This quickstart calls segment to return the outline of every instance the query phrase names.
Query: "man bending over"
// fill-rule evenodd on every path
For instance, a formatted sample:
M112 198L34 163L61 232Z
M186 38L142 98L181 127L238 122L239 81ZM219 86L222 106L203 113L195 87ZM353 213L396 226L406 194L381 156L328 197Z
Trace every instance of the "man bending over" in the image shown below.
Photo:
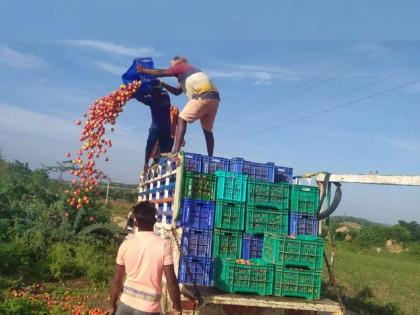
M179 95L183 92L187 95L189 101L179 115L174 149L170 155L173 156L179 152L183 143L186 130L186 124L191 123L199 119L204 133L207 147L208 155L213 157L214 145L213 127L220 99L218 90L207 74L187 63L186 58L177 56L172 59L169 69L146 69L139 65L137 67L137 72L153 75L159 77L164 77L175 76L179 83L176 88L163 82L160 85L170 92L175 95Z

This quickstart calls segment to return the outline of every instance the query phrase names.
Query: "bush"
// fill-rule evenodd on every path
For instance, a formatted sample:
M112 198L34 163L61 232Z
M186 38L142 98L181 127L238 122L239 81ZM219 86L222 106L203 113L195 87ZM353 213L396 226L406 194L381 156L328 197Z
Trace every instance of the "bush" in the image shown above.
M415 242L417 243L413 243L409 245L408 246L409 251L408 249L409 254L420 257L420 242Z
M83 271L81 267L78 263L76 257L76 249L72 245L61 243L57 243L52 246L49 258L50 263L49 264L50 271L53 277L59 280L64 280L76 277L83 275Z
M27 253L23 244L15 242L16 243L0 243L0 274L7 275L15 274L16 271L29 264L29 258Z
M362 228L357 238L357 243L363 247L384 246L387 240L390 239L394 240L398 242L405 242L409 241L411 236L409 231L405 228L399 225L389 226L378 226L380 225L366 228Z
M98 284L109 282L114 268L114 264L115 257L111 250L105 247L99 247L89 243L73 243L66 244L62 243L58 243L53 246L49 258L49 267L52 275L55 279L64 280L82 276L86 276L91 283Z
M83 270L89 281L94 284L99 284L108 283L112 275L113 270L115 265L115 256L107 248L95 246L91 244L87 243L83 243L77 246L77 250L76 259L78 264Z
M36 315L45 315L49 314L47 304L41 301L31 301L26 299L20 298L12 298L14 299L9 299L0 304L0 314L7 315L29 315L27 314Z
M50 280L54 278L58 280L63 280L83 276L87 276L91 281L96 283L107 281L113 267L115 254L111 255L104 250L104 245L116 244L121 231L112 221L111 210L105 207L99 197L92 193L89 205L78 211L69 207L66 201L64 190L69 188L69 184L49 179L48 174L45 170L38 170L32 171L27 164L17 162L8 162L3 159L0 152L0 274L10 276L23 282ZM81 244L87 244L83 249Z

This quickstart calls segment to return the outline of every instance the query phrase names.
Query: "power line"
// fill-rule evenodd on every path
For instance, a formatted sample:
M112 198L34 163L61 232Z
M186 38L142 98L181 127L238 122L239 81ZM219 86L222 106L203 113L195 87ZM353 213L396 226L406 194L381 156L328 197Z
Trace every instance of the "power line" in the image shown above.
M341 97L372 86L382 81L388 80L399 76L402 74L409 72L413 69L409 68L408 69L402 70L383 78L380 78L371 82L352 89L336 95L328 97L320 101L321 102L325 102L333 100ZM301 112L314 106L315 105L311 104L309 105L303 106L295 110L289 111L280 115L278 115L262 122L257 125L263 125L269 122L294 114Z
M415 84L420 82L420 78L391 88L383 90L373 94L350 101L346 102L342 104L330 107L318 112L317 112L303 116L297 118L281 124L276 125L266 128L250 133L244 135L229 139L221 144L239 140L247 138L267 131L284 127L302 121L315 117L319 116L332 111L355 104L378 96L383 95L402 88Z
M321 86L330 81L364 66L365 65L375 61L379 60L392 53L400 50L409 45L410 44L405 44L407 45L398 46L393 49L389 50L385 53L381 55L358 63L354 66L347 68L343 71L339 72L332 76L326 78L318 82L315 82L320 78L324 77L324 75L319 76L314 79L310 79L304 82L303 85L304 86L312 81L316 81L308 87L301 89L289 95L277 102L268 106L264 107L264 111L269 108L274 107L285 101L297 96L299 96L317 87ZM244 109L241 114L223 121L222 122L233 120L239 120L249 116L254 115L254 111L248 112L248 110L252 110L258 107L266 102L267 100L250 106ZM269 99L272 100L282 96L276 95ZM334 69L339 69L343 67L340 66ZM342 65L345 65L350 62L347 62Z

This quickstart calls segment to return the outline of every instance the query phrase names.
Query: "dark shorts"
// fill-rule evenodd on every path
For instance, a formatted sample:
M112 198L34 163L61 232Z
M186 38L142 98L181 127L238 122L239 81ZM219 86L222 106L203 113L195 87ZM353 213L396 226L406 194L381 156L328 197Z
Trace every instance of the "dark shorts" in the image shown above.
M160 153L164 153L171 152L174 143L174 139L170 137L170 131L165 132L163 131L159 128L158 128L153 127L149 128L149 133L147 141L147 148L146 148L150 153L158 140L159 142Z
M160 313L156 313L144 312L133 308L121 302L118 305L117 312L116 310L116 315L160 315Z

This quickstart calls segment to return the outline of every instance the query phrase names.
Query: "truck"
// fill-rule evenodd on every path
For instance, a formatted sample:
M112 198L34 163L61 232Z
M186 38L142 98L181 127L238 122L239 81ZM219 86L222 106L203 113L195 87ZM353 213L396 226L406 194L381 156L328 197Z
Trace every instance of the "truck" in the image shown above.
M217 315L256 314L260 315L269 314L324 314L343 315L344 311L339 303L327 298L313 301L297 298L285 298L247 294L238 294L224 293L213 287L207 287L194 285L180 284L182 296L183 314ZM184 155L180 154L177 159L161 159L160 162L141 174L139 182L139 195L138 202L148 200L156 204L158 221L155 225L155 232L163 238L170 240L172 244L175 270L178 271L180 255L180 237L182 233L182 226L177 224L180 211L182 185L184 177L183 173ZM165 284L161 301L163 314L171 314L171 304Z

